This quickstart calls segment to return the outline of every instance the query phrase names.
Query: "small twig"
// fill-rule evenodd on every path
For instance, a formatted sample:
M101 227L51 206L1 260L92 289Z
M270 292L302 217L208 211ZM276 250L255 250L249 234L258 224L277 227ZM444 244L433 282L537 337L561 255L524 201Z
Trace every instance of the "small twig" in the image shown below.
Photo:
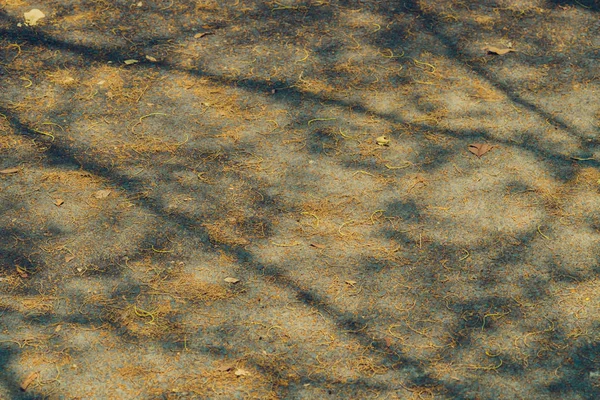
M543 233L542 233L540 229L541 227L542 226L538 226L537 229L538 232L544 239L549 240L551 239Z
M383 214L385 210L377 210L373 212L370 217L372 224L373 225L375 225L375 221L374 218L375 214L381 213L382 214Z
M430 72L430 73L434 73L436 70L435 66L432 65L428 63L419 61L415 59L413 59L414 62L416 66L422 69L425 69L420 66L427 66L431 68L432 69Z
M51 125L59 127L63 132L63 133L65 132L64 128L60 125L56 123L50 122L43 122L42 125Z
M306 49L307 48L303 48L304 52L305 52L305 56L301 59L295 61L295 63L297 63L302 62L307 60L310 54Z
M152 324L153 324L156 318L155 317L156 311L151 312L138 308L134 304L133 309L135 314L140 317L149 317L152 319L147 323Z
M308 126L310 126L313 122L320 121L328 121L337 120L337 118L316 118L308 121Z
M384 51L380 53L383 57L392 59L393 58L402 58L404 55L404 51L402 51L402 54L397 56L396 57L391 49L385 49Z
M354 222L354 220L350 220L352 221L344 222L338 229L338 233L341 235L339 236L344 236L346 235L341 232L341 231L343 227L350 224Z
M409 167L413 165L412 163L407 161L405 165L399 166L394 166L387 164L385 164L385 167L392 170L399 169L404 169Z
M38 371L36 371L27 376L23 381L20 386L20 390L24 392L39 376L40 375Z
M289 243L278 243L271 241L272 244L279 247L292 247L300 245L300 243L296 241L297 242Z
M314 228L317 228L319 225L320 220L318 216L312 213L307 212L303 212L300 214L304 215L308 215L314 217L316 220L316 224L315 222Z
M28 88L32 86L33 84L33 82L29 79L24 77L20 77L21 80L29 82L24 86L24 88Z
M51 134L34 128L32 131L42 135L47 136L51 138L51 141L54 141L55 139L54 135Z
M492 370L496 370L501 367L503 363L502 359L500 359L500 361L498 365L492 366L485 366L487 367L476 365L467 365L467 368L475 370L486 370L490 371Z
M157 115L161 115L166 116L167 114L156 112L155 113L151 113L140 117L138 122L131 126L130 131L135 134L134 128L142 123L143 119L147 118L151 116Z
M595 160L595 157L591 157L585 158L576 157L572 156L571 158L570 156L570 159L578 161L586 161Z
M16 61L14 60L20 55L22 51L20 45L15 43L16 44L9 44L7 47L7 49L14 48L12 47L17 48L17 54L13 59L12 61Z
M341 128L339 128L339 132L342 137L346 139L356 139L356 137L353 137L348 135L343 132Z
M162 250L156 249L152 244L151 248L154 252L159 253L171 253L175 251L173 250Z
M371 176L375 176L374 175L368 172L361 170L354 172L352 176L356 176L358 174L363 174Z

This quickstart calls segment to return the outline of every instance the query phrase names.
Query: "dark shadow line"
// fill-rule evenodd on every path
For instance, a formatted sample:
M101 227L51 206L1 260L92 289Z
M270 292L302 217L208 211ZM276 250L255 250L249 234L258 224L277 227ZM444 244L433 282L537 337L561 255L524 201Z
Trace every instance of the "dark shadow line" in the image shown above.
M265 91L275 87L292 93L293 96L309 100L316 104L331 105L349 107L363 114L372 114L392 122L405 124L424 129L430 129L433 127L423 124L415 124L404 120L395 115L388 113L381 113L368 109L363 104L336 99L327 99L311 93L305 93L289 86L289 82L274 80L269 83L263 80L250 79L232 80L220 76L196 69L182 69L164 61L152 63L145 60L144 54L137 54L142 61L135 65L142 68L174 70L210 79L214 82L230 86L251 90L261 89ZM472 70L492 85L503 91L511 101L520 105L566 131L582 142L581 138L572 127L517 95L511 90L509 86L498 82L483 68L469 65L460 54L458 48L452 44L449 38L435 28L435 18L427 14L422 14L427 29L441 40L455 55L455 59L461 63L463 67ZM29 28L24 28L20 31L8 30L0 30L0 35L13 40L25 40L34 45L38 42L50 47L58 49L65 49L85 56L95 61L100 61L92 55L100 56L103 61L117 62L137 56L129 53L124 49L105 50L77 44L70 44L47 35L42 32ZM523 143L522 147L530 151L542 152L547 156L554 158L558 157L563 161L568 161L566 157L540 149L532 145L528 146ZM293 101L281 95L276 95L278 99L293 103ZM410 10L413 14L421 15L420 13ZM600 165L600 161L595 161L595 166ZM446 135L451 130L445 130Z
M493 86L501 90L513 102L520 105L550 122L553 126L557 126L567 131L574 137L581 139L576 130L563 121L559 119L547 112L542 110L534 104L524 99L516 93L507 85L500 82L490 73L480 66L469 64L465 58L461 56L461 52L448 36L442 32L439 26L443 26L441 22L437 19L435 15L422 10L417 2L413 0L407 0L403 2L405 7L412 14L417 16L424 21L423 25L429 32L440 40L452 53L454 59L461 63L464 68L471 70Z
M352 322L351 317L345 319L348 315L326 304L319 298L315 296L308 291L303 289L294 282L280 274L280 270L275 267L265 267L256 262L251 253L246 252L245 257L258 275L259 269L271 271L267 275L273 277L279 285L285 288L292 289L302 299L313 307L331 315L335 315L340 319L344 318L346 322L338 321L334 321L342 330L347 327L343 324L349 321ZM122 176L115 178L114 174L102 173L104 169L97 164L91 161L81 164L78 161L68 150L53 145L50 152L55 158L69 160L74 164L82 165L83 168L97 173L121 185L126 183L130 183L134 180ZM166 215L172 218L173 214L166 214L159 205L155 204L149 200L144 200L144 207L155 210L161 216ZM20 133L26 132L27 136L36 137L38 136L19 121L11 119L14 123L16 121L19 123L14 125ZM373 346L373 340L361 334L353 333L360 337L365 346ZM257 86L265 86L265 82L255 81ZM376 349L382 349L382 344L376 342ZM122 56L121 52L108 52L115 55ZM216 77L211 78L222 82L222 78ZM306 96L305 94L295 90L298 95ZM319 100L318 96L310 95L310 97ZM190 226L182 225L184 229L188 230ZM184 216L180 216L180 219L188 219ZM407 362L415 362L412 359ZM205 74L201 76L211 76ZM537 112L533 108L532 112ZM231 249L228 251L235 251Z
M386 348L383 339L375 339L361 332L363 329L355 329L362 324L353 320L352 316L326 304L320 297L301 287L289 278L285 277L281 270L275 266L262 265L256 261L252 253L242 248L227 246L222 246L228 253L236 255L240 260L240 264L248 266L258 276L268 276L279 286L295 293L297 298L316 310L330 314L333 323L342 331L350 333L358 339L365 347L377 350L380 356L384 354L387 362L393 365L400 365L409 366L418 371L420 384L444 385L443 383L435 380L423 370L420 362L399 355L401 349ZM55 140L47 152L49 156L65 164L80 165L82 169L100 176L130 191L142 183L137 180L125 177L115 173L93 161L75 157L68 144L62 145L59 140ZM168 220L174 219L176 224L188 233L193 226L194 233L208 236L204 227L200 224L179 213L165 213L160 205L149 199L139 199L141 206L154 212L159 216ZM37 135L9 111L0 109L2 112L6 114L12 126L22 135L33 137ZM205 244L204 248L209 251L215 251L211 247Z
M262 80L248 79L233 82L223 77L195 69L181 69L163 61L155 63L146 62L144 57L140 56L143 61L138 66L151 69L171 69L210 79L216 83L239 87L250 90L255 90L259 89L266 90L274 86L278 86L292 92L292 96L304 99L308 99L314 103L350 107L363 114L371 114L395 123L407 124L418 129L431 129L428 125L410 123L390 113L380 113L367 109L363 104L336 99L325 99L315 94L302 92L295 88L290 87L288 83L283 81L273 81L269 84ZM19 39L26 40L33 44L38 41L54 48L70 50L84 55L95 60L90 53L99 55L104 54L104 61L116 61L133 56L122 50L113 50L106 52L87 46L66 43L43 34L37 35L37 31L28 28L16 33L10 30L0 30L0 32L15 40ZM554 159L554 166L564 167L574 163L572 159L535 146L535 144L517 143L507 140L498 140L483 132L479 131L474 137L483 137L525 149L531 152L542 153L548 159ZM548 114L540 110L535 106L521 99L517 96L511 96L508 88L505 84L501 89L514 101L528 108L533 112L548 118L577 137L569 127ZM473 68L459 58L457 49L446 37L432 30L433 34L440 36L442 41L457 54L456 59L466 67ZM493 79L487 76L486 72L482 68L474 67L474 71L493 84ZM443 134L458 137L457 133L447 129L443 130L436 128ZM587 165L598 167L600 164L599 160L586 160ZM276 95L279 100L283 100L289 103L294 101L282 95ZM465 131L461 131L460 138L466 138ZM425 19L430 23L434 20L430 17ZM560 178L565 180L564 175Z

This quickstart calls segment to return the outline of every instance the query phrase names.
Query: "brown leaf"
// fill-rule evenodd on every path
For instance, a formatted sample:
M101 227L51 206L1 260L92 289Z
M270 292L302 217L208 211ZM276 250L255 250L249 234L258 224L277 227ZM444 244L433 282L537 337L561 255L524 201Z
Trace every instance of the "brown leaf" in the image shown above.
M357 282L352 280L349 280L345 281L346 284L353 287L353 286L357 284Z
M241 281L240 280L236 278L230 277L228 277L224 279L224 281L232 284L236 284Z
M232 364L223 364L217 368L217 371L222 372L227 372L232 370L236 367Z
M22 391L26 391L29 386L39 377L39 372L36 371L28 375L22 382L20 386L20 390Z
M95 192L93 196L98 199L100 199L105 198L109 196L111 192L111 190L107 189L103 190L100 190L96 192Z
M69 256L65 256L65 262L69 262L73 260L76 257L72 255L67 255Z
M10 168L6 169L0 170L0 174L11 174L19 172L19 169L17 168Z
M60 205L64 204L64 200L59 198L55 200L54 203L57 207L62 206Z
M506 48L502 49L493 46L489 46L484 48L484 50L489 54L500 55L504 55L511 52L514 52L515 50L511 48Z
M250 372L246 370L239 368L235 371L235 375L238 376L245 376L250 375Z
M26 269L19 266L20 265L15 265L15 269L17 273L21 278L25 279L29 277L29 275Z
M198 33L194 35L194 38L199 39L197 38L202 38L202 37L214 34L214 32L200 32L202 33Z
M326 247L325 245L316 243L311 243L310 246L318 249L325 249Z
M486 144L469 144L468 147L469 151L474 154L479 158L483 156L486 153L490 151L493 147L493 146Z

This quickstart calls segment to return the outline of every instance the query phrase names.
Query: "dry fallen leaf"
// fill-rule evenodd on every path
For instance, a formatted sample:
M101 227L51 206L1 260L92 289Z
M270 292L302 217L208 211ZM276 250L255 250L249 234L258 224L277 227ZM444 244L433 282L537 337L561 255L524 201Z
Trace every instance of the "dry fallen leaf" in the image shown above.
M17 168L10 168L6 169L0 170L0 174L11 174L19 172L19 169Z
M236 367L234 365L230 364L226 364L219 366L217 369L217 371L222 372L227 372L232 370Z
M29 26L35 26L39 20L45 17L44 13L38 9L33 9L28 12L24 13L25 24Z
M386 136L381 136L377 138L376 139L376 143L381 146L389 146L390 142L390 139Z
M124 63L127 65L131 65L139 62L138 60L134 59L129 59L124 61Z
M100 190L96 192L95 192L93 196L98 199L100 199L105 198L109 196L111 192L111 190L107 189L103 189L105 190Z
M325 245L316 243L311 243L310 246L318 249L325 249L326 247Z
M213 34L213 32L200 32L202 33L198 33L194 35L194 38L199 39L197 38L201 38L205 36Z
M235 375L238 376L247 376L251 373L243 369L239 368L235 371Z
M20 265L15 265L15 269L17 273L21 278L25 279L29 277L29 275L26 269L19 266Z
M64 204L64 200L59 198L54 201L54 204L59 207L60 206L63 204Z
M146 59L152 62L157 62L158 60L154 57L148 55L144 56L146 57Z
M346 284L350 286L353 286L357 284L357 282L352 280L349 280L345 281Z
M69 262L73 260L76 257L72 255L67 255L69 256L65 256L65 262Z
M474 154L479 158L489 151L493 148L493 146L486 144L469 144L468 147L469 151Z
M236 283L240 282L240 280L236 278L230 277L228 277L224 279L224 281L232 284L236 284Z
M507 48L501 49L496 47L490 46L486 47L483 49L489 54L500 55L504 55L511 52L514 52L515 50L511 48Z
M36 371L28 375L22 382L20 386L20 390L22 391L26 391L29 386L39 377L39 372Z

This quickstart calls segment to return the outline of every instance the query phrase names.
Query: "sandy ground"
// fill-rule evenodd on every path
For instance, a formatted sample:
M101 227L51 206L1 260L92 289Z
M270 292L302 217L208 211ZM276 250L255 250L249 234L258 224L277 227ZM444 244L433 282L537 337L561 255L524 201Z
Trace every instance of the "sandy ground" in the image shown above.
M211 0L71 1L1 0L0 11L0 399L600 399L600 140L600 17L598 1L507 0L487 1L215 1ZM46 16L27 25L23 13L37 8Z

